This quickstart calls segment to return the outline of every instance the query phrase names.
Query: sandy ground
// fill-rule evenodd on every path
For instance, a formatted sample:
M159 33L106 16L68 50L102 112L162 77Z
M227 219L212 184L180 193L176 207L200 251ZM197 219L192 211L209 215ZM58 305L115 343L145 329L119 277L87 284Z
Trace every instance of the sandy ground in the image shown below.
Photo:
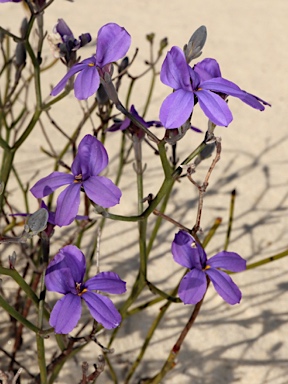
M145 33L156 32L156 42L167 36L170 45L183 46L197 27L207 25L208 37L202 58L211 57L218 59L224 77L235 82L242 88L270 102L273 106L261 113L230 97L229 104L235 119L228 128L218 127L216 134L222 137L223 150L221 160L213 174L205 200L202 227L205 234L217 216L223 217L223 224L206 251L211 256L223 246L228 216L230 193L236 187L237 194L233 232L229 250L238 252L251 263L286 249L288 245L287 224L287 185L288 177L287 124L286 109L288 92L287 73L287 31L288 3L283 0L232 1L228 0L164 0L152 1L124 0L117 2L77 0L73 3L59 0L48 9L45 21L47 30L51 30L58 18L63 17L76 35L89 31L95 39L98 30L103 24L113 21L125 27L132 36L131 56L137 46L140 50L134 71L143 69L143 60L149 57ZM193 329L184 343L176 367L165 379L164 383L199 384L284 384L288 382L288 350L287 259L282 259L263 267L233 276L243 293L242 304L231 307L225 303L211 290ZM137 266L136 230L129 224L109 222L103 236L101 252L103 256L103 267L115 269L131 288L133 268ZM191 311L191 306L171 305L168 316L157 331L133 382L142 377L153 375L161 366ZM120 376L133 361L157 310L148 310L146 317L136 315L126 322L115 345L114 361ZM183 273L172 260L169 248L176 230L168 223L161 228L159 240L151 256L149 278L164 290ZM41 161L43 165L41 172L45 176L51 164L38 150L45 142L39 128L17 156L15 166L28 180ZM185 225L192 226L194 221L197 193L187 181L177 186L168 211ZM71 92L68 98L53 109L53 115L67 132L82 113ZM1 4L0 24L16 32L24 13L18 4ZM122 181L123 198L121 205L114 210L126 214L137 212L131 184L136 179L132 169ZM156 192L161 172L147 156L148 167L145 188L145 193ZM158 82L148 116L156 120L161 102L171 90ZM189 132L179 146L179 155L183 160L201 140L201 135ZM49 94L49 86L64 76L65 68L59 64L49 76L44 77L43 89ZM75 383L76 361L64 368L64 374L59 383ZM142 83L134 92L133 101L140 112L147 84ZM97 346L83 351L79 361L86 359L91 366L100 352ZM206 120L199 108L193 117L193 125L206 130ZM108 142L108 150L111 160L116 149L111 138ZM82 50L82 57L87 57L94 51L93 46ZM57 134L49 127L57 150ZM111 382L104 375L99 383ZM113 232L117 237L112 242L109 233ZM100 340L105 344L108 336ZM27 351L27 357L34 354Z

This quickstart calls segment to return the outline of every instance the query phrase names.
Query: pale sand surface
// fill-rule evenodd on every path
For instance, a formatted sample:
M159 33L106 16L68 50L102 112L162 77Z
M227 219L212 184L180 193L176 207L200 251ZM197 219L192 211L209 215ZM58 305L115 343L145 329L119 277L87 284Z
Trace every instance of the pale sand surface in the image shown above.
M235 120L228 128L217 127L216 134L222 137L222 157L212 176L204 204L202 227L205 234L217 216L223 216L223 224L206 251L211 256L223 246L228 215L230 192L237 188L235 221L229 250L238 252L251 263L286 249L288 245L287 220L288 143L286 110L288 93L287 70L288 55L287 46L287 32L288 2L284 0L243 0L239 1L223 0L163 0L151 1L125 0L114 2L86 0L77 0L73 3L58 0L48 9L45 22L50 31L59 17L63 17L76 35L88 31L95 37L99 28L106 23L112 21L124 26L132 36L131 56L136 46L140 48L134 72L143 68L142 61L148 57L145 33L155 32L157 42L163 37L168 36L169 45L183 46L195 29L204 24L208 30L208 38L202 58L213 57L219 61L223 77L233 81L243 88L270 102L273 106L261 113L232 98L228 101ZM210 290L196 323L183 345L176 367L165 379L164 383L228 384L232 383L255 384L284 384L288 382L288 300L287 259L282 259L263 267L233 276L243 293L242 304L231 307ZM137 267L137 254L136 233L131 224L109 222L103 234L101 249L103 270L110 268L118 272L131 289L133 267ZM142 377L153 375L161 366L191 311L190 306L172 305L165 322L161 323L145 356L144 361L133 382ZM157 310L148 310L147 316L136 315L126 322L115 345L114 361L119 373L124 372L136 355ZM170 288L183 271L172 260L169 248L176 230L169 224L164 224L160 232L160 237L151 256L149 279L163 289ZM41 161L43 176L50 172L52 162L37 151L40 145L46 146L40 129L36 127L33 134L16 158L16 167L28 180ZM183 181L175 190L168 212L176 219L191 227L194 223L197 193L188 181ZM68 133L82 114L72 93L53 109L53 116ZM131 185L136 179L131 165L130 171L122 182L123 197L121 205L112 211L126 214L135 214L137 208ZM79 368L76 381L74 368L85 359L92 365L101 350L96 346L84 350L78 361L68 364L59 383L75 383L79 381ZM16 4L3 4L0 10L0 24L16 32L23 14L22 9ZM150 164L147 157L149 179L145 185L145 193L156 192L162 176L156 163ZM161 101L171 91L159 81L148 116L157 120ZM201 136L190 132L179 146L182 160L201 140ZM48 95L50 83L55 84L64 74L65 68L59 64L49 77L45 76L44 95ZM147 81L134 91L133 102L141 112ZM207 121L198 107L192 123L205 131ZM111 160L118 147L118 137L116 149L108 139L108 150ZM92 46L81 51L82 57L87 57L95 50ZM57 135L51 126L51 137L58 149ZM109 383L104 374L98 383ZM111 241L109 233L120 234ZM34 351L27 351L27 358L34 355ZM105 345L108 335L99 340ZM92 126L88 123L85 128L90 131ZM198 172L203 175L204 165ZM151 297L147 291L143 298ZM43 120L49 129L49 122ZM50 54L47 46L45 53Z

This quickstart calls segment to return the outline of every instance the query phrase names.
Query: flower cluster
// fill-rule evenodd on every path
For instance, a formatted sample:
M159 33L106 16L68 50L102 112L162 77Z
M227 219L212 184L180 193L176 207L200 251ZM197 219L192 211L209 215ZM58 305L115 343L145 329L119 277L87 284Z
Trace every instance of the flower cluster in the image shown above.
M207 288L207 277L209 278L218 294L228 303L232 305L240 302L242 296L240 290L232 280L222 269L234 272L239 272L246 269L246 261L240 257L237 253L224 251L218 253L208 260L204 250L195 240L191 235L183 231L179 231L175 236L173 241L171 250L175 261L182 266L191 269L183 278L180 284L178 292L180 299L186 304L197 304L203 297Z
M130 47L131 41L131 37L125 29L114 23L108 23L99 30L97 38L97 49L95 55L74 65L57 85L52 90L51 95L54 96L61 92L70 78L78 72L74 86L75 97L80 100L86 99L94 94L100 86L100 78L104 78L105 73L111 73L111 63L118 60L124 56Z
M115 272L102 272L84 282L83 280L86 272L86 262L84 254L75 246L69 245L63 248L58 252L50 263L46 271L45 282L47 290L64 294L64 297L57 302L51 313L49 323L54 328L56 333L66 334L72 331L76 326L81 316L81 300L83 299L87 306L93 318L107 329L118 327L121 321L121 316L110 299L97 293L93 292L95 290L115 294L123 294L126 290L126 284Z
M71 64L75 64L76 58L76 51L87 44L91 41L91 35L88 33L81 34L78 39L75 38L72 32L68 26L63 19L59 19L54 29L53 34L49 34L47 38L50 44L53 51L55 57L60 58L58 57L64 58L67 66L70 66Z

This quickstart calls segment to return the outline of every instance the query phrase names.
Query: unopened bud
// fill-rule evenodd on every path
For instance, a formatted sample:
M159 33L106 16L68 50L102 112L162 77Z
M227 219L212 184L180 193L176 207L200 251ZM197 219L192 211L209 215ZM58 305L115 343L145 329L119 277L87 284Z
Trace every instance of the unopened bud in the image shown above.
M96 98L100 106L101 105L106 105L108 103L109 99L109 98L106 91L103 85L104 84L100 84L100 85L96 93Z
M16 254L14 250L11 256L10 255L8 256L9 264L9 268L11 269L15 269L16 258Z
M164 38L160 41L159 54L160 55L162 54L163 50L167 47L168 43L168 39L166 37Z
M124 71L128 66L129 64L129 59L127 56L123 58L120 64L118 69L118 73L120 73Z
M153 43L155 37L155 33L151 33L146 35L146 39L151 43Z
M38 210L30 216L29 217L25 226L25 232L32 232L31 234L32 236L42 231L46 228L48 219L48 212L45 208L41 208Z
M16 44L15 59L15 64L17 68L18 68L22 67L26 65L26 52L25 43L21 42L20 42Z
M22 21L20 29L20 33L22 38L25 38L28 30L28 22L27 18L24 18Z
M202 54L202 50L205 44L207 37L207 30L205 26L201 26L194 32L189 41L184 47L184 51L187 63L189 64L192 60L198 57Z

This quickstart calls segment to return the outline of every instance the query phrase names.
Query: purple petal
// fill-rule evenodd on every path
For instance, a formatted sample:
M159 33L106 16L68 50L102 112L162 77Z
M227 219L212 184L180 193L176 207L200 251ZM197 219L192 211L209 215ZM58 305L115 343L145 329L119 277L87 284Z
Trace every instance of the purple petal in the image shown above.
M49 265L46 272L45 279L45 283L47 290L64 294L71 293L76 294L75 286L75 282L72 275L70 268L60 264L53 264L54 258Z
M189 269L196 268L200 270L206 265L206 256L205 252L202 248L197 246L194 239L191 235L184 231L179 231L175 236L172 245L171 249L173 256L174 260L179 264Z
M81 251L77 247L73 245L69 245L62 248L54 257L49 264L46 271L45 279L45 283L48 290L57 292L65 294L69 292L76 294L76 290L75 287L76 283L82 283L86 270L86 262L85 257Z
M178 294L180 298L184 304L197 304L203 297L206 291L207 287L207 281L206 276L204 272L195 268L194 268L184 276L179 285Z
M134 106L135 105L131 105L130 111L133 116L143 125L147 128L149 127L145 120L140 116Z
M233 119L232 113L228 107L226 102L218 95L212 92L204 90L200 90L194 93L198 96L199 105L207 117L215 124L219 126L228 126Z
M97 290L102 291L108 293L121 294L125 292L126 292L126 283L120 279L119 275L113 272L102 272L91 278L85 282L85 287L89 290Z
M87 66L80 72L76 78L74 85L74 89L75 97L79 100L83 100L88 98L94 94L95 94L100 84L100 79L98 71L96 67L92 62L91 66Z
M220 68L218 63L215 59L209 58L207 58L196 64L193 68L195 72L197 72L200 77L201 81L202 82L210 79L213 78L221 77L221 73Z
M56 303L50 315L49 323L54 329L56 334L67 334L73 330L76 326L81 316L81 297L70 293L66 295Z
M111 63L118 60L124 56L127 52L130 46L131 42L131 37L127 31L122 27L117 24L113 23L108 23L101 28L98 33L97 40L96 61L98 67L103 68L107 64Z
M54 172L52 173L46 177L39 180L30 190L33 195L37 198L41 198L50 194L58 188L64 185L73 183L74 177L70 174L66 174L62 172Z
M97 175L105 169L108 164L108 155L106 150L102 143L93 136L91 135L86 135L81 141L78 147L78 152L73 162L71 169L74 176L81 174L83 179L84 180L93 175Z
M71 223L75 218L79 209L80 201L80 195L81 183L73 183L60 193L57 200L57 205L55 215L55 224L60 227L71 224Z
M208 265L213 268L221 268L229 271L236 272L240 272L245 270L246 268L246 260L244 260L241 256L236 253L232 252L223 251L218 253L208 260L207 265Z
M257 100L257 98L246 92L241 90L236 84L225 79L221 78L215 78L201 83L201 88L212 91L219 92L236 97L240 99L247 104L252 107L261 111L266 108Z
M83 182L85 192L89 198L95 203L105 208L108 208L114 206L119 203L122 193L120 189L109 179L105 177L101 176L92 176Z
M210 268L205 271L211 280L215 289L220 296L228 303L232 305L233 305L240 302L242 296L241 292L237 286L232 280L226 273L216 269L212 268Z
M178 128L186 122L190 116L193 110L194 104L194 96L193 92L187 91L179 89L168 96L163 102L160 109L160 120L164 127L168 129L174 128Z
M192 91L191 83L190 82L189 67L186 61L185 56L183 52L180 48L175 46L168 52L162 66L160 74L160 78L163 83L171 87L176 90L181 89L188 91Z
M72 32L66 23L61 17L59 20L58 18L58 22L55 27L57 33L59 33L62 39L65 41L67 38L74 38L74 36ZM63 39L65 37L66 39Z
M53 89L50 94L51 96L55 96L59 94L65 87L66 84L70 78L78 72L81 71L87 67L87 64L83 62L82 63L78 63L74 65L60 81Z
M85 292L82 296L87 305L89 309L91 314L96 321L103 325L104 328L109 329L118 327L122 319L120 314L115 307L111 300L108 298L92 292Z

